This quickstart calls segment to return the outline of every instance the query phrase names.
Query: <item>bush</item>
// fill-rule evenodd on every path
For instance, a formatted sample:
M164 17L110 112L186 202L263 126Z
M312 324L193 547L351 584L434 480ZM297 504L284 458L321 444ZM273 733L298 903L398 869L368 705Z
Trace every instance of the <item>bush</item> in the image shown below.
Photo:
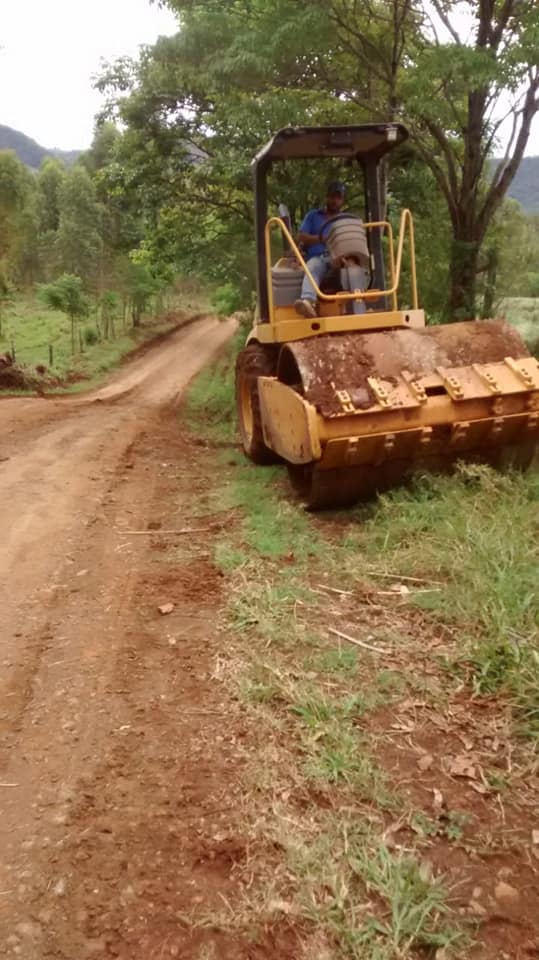
M229 315L241 309L244 304L244 298L240 290L232 282L228 282L216 289L212 299L212 304L216 311L221 315Z
M99 337L97 331L94 327L88 325L84 329L83 334L84 342L89 346L96 344L99 340Z

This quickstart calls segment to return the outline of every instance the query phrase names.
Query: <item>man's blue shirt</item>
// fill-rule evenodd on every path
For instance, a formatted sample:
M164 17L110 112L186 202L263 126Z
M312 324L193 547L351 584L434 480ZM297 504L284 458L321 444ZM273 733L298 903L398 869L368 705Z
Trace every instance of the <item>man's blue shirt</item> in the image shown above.
M303 232L315 235L319 235L327 218L325 209L313 209L307 213L300 227L300 232ZM326 245L320 242L306 247L308 259L326 253Z

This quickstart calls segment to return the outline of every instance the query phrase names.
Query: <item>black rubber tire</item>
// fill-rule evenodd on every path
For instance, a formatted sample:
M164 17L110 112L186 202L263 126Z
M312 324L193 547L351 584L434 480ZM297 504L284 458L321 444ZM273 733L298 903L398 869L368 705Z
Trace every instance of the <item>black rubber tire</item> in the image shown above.
M257 342L248 344L238 355L236 363L236 403L238 423L243 448L247 456L256 464L265 465L281 462L281 458L265 445L264 439L257 381L259 376L275 376L277 365L277 352L273 346L265 346Z

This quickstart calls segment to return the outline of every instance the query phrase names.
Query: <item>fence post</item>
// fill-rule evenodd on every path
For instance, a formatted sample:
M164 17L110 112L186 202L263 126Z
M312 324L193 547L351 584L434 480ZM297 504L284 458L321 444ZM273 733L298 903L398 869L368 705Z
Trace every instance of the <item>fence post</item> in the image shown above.
M49 367L52 367L54 362L54 356L53 345L49 343Z
M11 354L13 362L16 362L16 358L15 345L13 339L11 342Z

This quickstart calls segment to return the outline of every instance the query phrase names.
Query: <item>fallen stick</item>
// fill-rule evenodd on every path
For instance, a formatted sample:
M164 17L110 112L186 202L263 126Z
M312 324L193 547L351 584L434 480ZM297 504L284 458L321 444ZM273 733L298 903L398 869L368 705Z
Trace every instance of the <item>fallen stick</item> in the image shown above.
M328 632L355 645L380 654L385 654L389 651L375 646L368 643L352 637L334 628L328 628Z
M19 784L15 783L0 783L0 788L15 788L19 786Z
M186 528L174 530L164 530L160 529L154 530L118 530L119 535L132 536L139 536L146 535L150 536L169 535L184 535L205 532L209 531L220 524L215 524L210 527L198 528Z
M318 583L316 586L322 589L344 596L353 596L353 591L347 591L332 587L331 586Z
M440 581L430 580L409 576L403 576L395 574L375 572L371 570L369 573L374 576L385 578L395 579L399 581L403 581L415 583L430 583L444 586L445 584Z

